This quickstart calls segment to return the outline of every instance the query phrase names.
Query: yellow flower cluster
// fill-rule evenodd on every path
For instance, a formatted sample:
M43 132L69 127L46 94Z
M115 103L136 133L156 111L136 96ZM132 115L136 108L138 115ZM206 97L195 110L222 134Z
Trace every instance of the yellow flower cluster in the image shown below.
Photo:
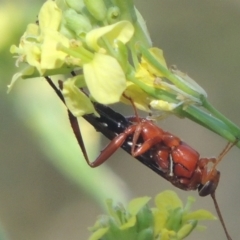
M17 65L22 62L28 63L28 67L20 71L13 76L9 91L19 78L32 78L38 76L51 76L61 74L65 75L63 87L63 93L67 107L77 117L92 113L97 114L91 101L96 101L103 104L112 104L120 101L129 104L129 100L122 95L132 99L137 108L149 112L153 109L170 112L174 111L175 108L189 104L201 104L201 95L207 96L205 91L186 75L177 70L169 70L165 61L162 50L156 48L152 48L145 24L139 12L134 7L131 12L135 17L119 18L114 22L113 17L109 21L109 15L121 15L117 9L112 7L106 8L102 1L95 2L91 1L81 1L77 6L75 0L68 0L65 4L48 0L43 5L38 16L38 21L34 24L29 24L20 41L19 46L12 46L10 52L17 55ZM91 98L78 89L86 88ZM75 72L77 76L70 76L71 71ZM128 59L132 56L132 62Z
M108 212L108 216L101 216L90 230L92 234L89 240L99 240L97 239L107 240L112 239L117 240L128 239L135 240L144 239L167 240L180 240L186 238L196 227L201 228L198 224L198 220L215 220L216 218L209 212L205 210L199 210L192 212L190 211L192 205L195 200L190 196L186 205L184 207L182 202L175 192L167 190L159 194L155 198L155 208L150 208L148 204L151 198L147 197L136 198L131 201L126 209L121 205L113 206L112 200L107 200Z

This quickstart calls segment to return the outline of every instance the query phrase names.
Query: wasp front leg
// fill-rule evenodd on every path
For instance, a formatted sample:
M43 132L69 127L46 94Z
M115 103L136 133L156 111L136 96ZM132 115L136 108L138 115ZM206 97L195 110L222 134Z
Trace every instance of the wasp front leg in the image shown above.
M100 154L95 161L91 162L87 162L90 167L94 168L99 166L105 162L110 156L114 154L115 151L119 149L130 135L134 133L136 129L136 125L131 125L133 126L128 127L124 132L118 135L102 150Z

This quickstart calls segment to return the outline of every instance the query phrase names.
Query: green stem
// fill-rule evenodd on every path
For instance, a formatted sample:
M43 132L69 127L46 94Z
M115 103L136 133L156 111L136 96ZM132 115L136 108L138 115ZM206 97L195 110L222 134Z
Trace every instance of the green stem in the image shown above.
M212 130L213 131L226 139L231 142L235 142L236 141L236 137L232 132L230 128L223 122L217 118L216 118L209 114L203 111L195 106L188 106L184 111L187 113L199 122L203 124L201 125L207 126L207 128ZM238 145L240 148L240 143Z
M231 132L235 133L235 136L239 138L240 138L240 128L235 124L227 118L221 113L211 105L209 101L205 98L203 100L203 107L205 107L209 112L222 121L231 129Z
M81 46L80 46L76 48L68 48L63 45L60 43L57 45L57 49L63 52L64 52L69 55L79 59L80 61L81 59L82 64L90 62L93 59L94 55L94 54L89 51L88 50Z
M137 43L141 41L141 45L146 46L144 47L149 48L151 47L151 43L148 37L143 30L139 22L138 21L134 23L133 22L134 29L135 29L133 38L131 39L131 43L132 41L134 45L133 44L134 48L136 44Z
M135 69L138 69L139 65L139 60L137 54L137 52L135 48L135 43L131 41L130 41L129 45L129 49L131 49L131 54L133 65Z
M221 136L227 140L231 142L235 142L237 137L236 135L236 131L233 131L226 122L221 119L218 118L218 116L214 116L210 114L196 106L192 105L188 105L188 106L179 107L174 110L174 113L182 117L186 117L207 128ZM158 89L147 85L134 77L134 72L135 71L131 70L128 75L127 78L131 81L137 85L154 98L159 99L173 103L178 103L178 100L176 99L176 95L170 93L162 89ZM240 146L240 141L236 144L239 148Z

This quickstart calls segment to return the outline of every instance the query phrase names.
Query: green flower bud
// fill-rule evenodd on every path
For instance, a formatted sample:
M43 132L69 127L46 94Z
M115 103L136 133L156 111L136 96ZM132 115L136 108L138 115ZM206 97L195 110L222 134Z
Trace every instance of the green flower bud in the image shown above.
M69 7L70 8L74 9L76 12L81 13L84 6L84 4L83 0L65 0L66 3Z
M60 33L69 39L74 39L76 37L76 33L74 32L68 27L64 24L62 23L59 30Z
M116 237L121 235L121 230L120 230L118 225L116 221L117 220L111 217L109 219L108 225L109 229L106 235L107 239L116 239Z
M137 217L137 223L139 231L146 229L150 227L153 230L154 221L153 214L149 207L147 205L143 207L138 213L136 217Z
M154 238L154 233L152 228L148 228L143 230L139 233L138 234L136 239L139 240L151 240L151 239L153 240Z
M98 21L102 21L105 20L107 14L107 10L103 0L84 0L84 2L88 10L94 18L98 20Z
M69 9L64 12L64 14L65 26L77 34L77 36L83 35L83 36L92 29L92 28L91 24L88 19L82 15L77 13L76 11L72 9Z
M107 20L109 24L111 24L115 23L120 20L120 9L118 7L114 6L113 6L109 8L108 7L107 14Z
M177 239L181 240L182 239L183 239L189 235L197 225L198 221L196 220L195 220L191 221L191 222L184 225L183 226L178 232L177 235Z
M183 211L182 208L177 208L172 211L171 212L168 219L167 224L166 223L167 229L168 229L176 231L180 228L181 224Z

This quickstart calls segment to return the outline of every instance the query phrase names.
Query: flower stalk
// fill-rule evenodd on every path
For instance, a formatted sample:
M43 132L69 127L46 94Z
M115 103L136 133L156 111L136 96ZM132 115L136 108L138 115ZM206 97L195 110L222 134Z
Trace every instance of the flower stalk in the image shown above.
M209 129L231 142L236 142L240 137L240 128L213 107L207 99L207 95L204 89L186 74L181 72L175 67L168 67L161 49L153 47L144 19L134 5L133 0L76 0L56 1L48 0L43 5L39 13L38 23L30 24L21 38L18 46L12 46L11 51L17 58L17 65L23 63L28 65L31 71L22 70L15 74L9 86L9 90L18 79L22 79L61 74L66 74L67 96L67 105L71 111L80 114L95 113L94 107L91 100L104 104L110 104L119 102L130 103L124 99L123 94L132 99L136 106L141 110L155 114L174 114L181 117L185 117ZM68 76L73 70L83 78L83 86L89 93L91 101L85 97L77 96L83 94L77 90L77 81ZM76 104L76 98L82 100L81 104ZM240 141L235 144L240 148Z

